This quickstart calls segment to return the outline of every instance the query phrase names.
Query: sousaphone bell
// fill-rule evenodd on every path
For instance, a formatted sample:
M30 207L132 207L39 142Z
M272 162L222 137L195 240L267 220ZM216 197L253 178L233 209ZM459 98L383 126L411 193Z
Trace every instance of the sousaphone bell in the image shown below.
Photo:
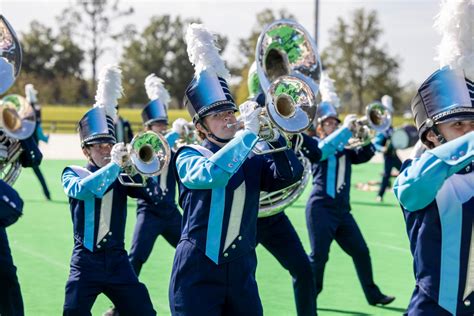
M286 146L255 153L262 154L285 150L291 147L290 139L291 135L304 131L311 125L316 116L317 102L316 98L319 87L319 82L321 69L319 56L316 45L307 32L300 24L289 20L279 20L266 27L259 37L256 50L256 57L257 75L259 79L261 88L266 97L266 103L263 115L269 118L259 134L262 140L267 141L269 137L264 137L274 125L286 139Z

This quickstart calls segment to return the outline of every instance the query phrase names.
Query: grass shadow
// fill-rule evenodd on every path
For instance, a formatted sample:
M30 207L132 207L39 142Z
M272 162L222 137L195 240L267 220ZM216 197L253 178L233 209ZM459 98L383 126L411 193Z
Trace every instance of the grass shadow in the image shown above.
M69 204L68 200L57 200L51 199L53 200L47 200L44 198L34 198L30 199L24 199L25 202L34 203L43 203L50 204L48 203L55 204L67 205Z
M392 311L397 312L405 313L406 312L406 308L395 307L387 306L379 306L379 308Z
M318 311L322 311L326 312L337 313L337 315L341 315L342 314L346 315L365 316L371 316L374 314L369 314L367 313L354 311L337 309L329 308L317 308Z
M371 202L355 201L351 200L351 204L357 205L361 205L379 207L398 207L399 205L394 203L378 202Z

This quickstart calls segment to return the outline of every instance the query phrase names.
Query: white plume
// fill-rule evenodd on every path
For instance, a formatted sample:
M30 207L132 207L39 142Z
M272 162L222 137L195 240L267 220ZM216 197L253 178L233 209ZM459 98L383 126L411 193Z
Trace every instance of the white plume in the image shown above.
M219 76L227 80L230 78L230 74L219 54L219 49L215 44L215 35L213 34L201 24L192 23L189 26L186 33L185 38L187 45L187 51L190 62L194 65L196 76L199 77L199 75L202 71L206 70L214 72Z
M391 112L393 113L393 99L392 97L388 95L383 95L381 99L381 103Z
M33 84L26 84L25 87L25 94L26 98L29 103L37 103L37 95L38 91L34 89L34 88Z
M340 105L340 100L335 90L334 82L325 71L322 71L320 81L320 90L322 101L328 102L332 104L337 109Z
M438 55L437 59L440 63L440 68L447 66L453 69L463 69L467 78L474 79L474 0L442 0L440 13L436 16L435 27L442 36L441 42L438 48Z
M148 75L145 80L145 87L148 98L152 101L156 99L158 99L167 107L170 100L170 95L166 88L163 86L164 80L158 77L153 73L149 75Z
M121 69L116 65L108 65L103 68L99 74L98 81L98 85L96 94L95 98L96 102L93 107L101 107L105 109L106 114L115 120L117 113L117 101L123 94L123 89L121 83Z

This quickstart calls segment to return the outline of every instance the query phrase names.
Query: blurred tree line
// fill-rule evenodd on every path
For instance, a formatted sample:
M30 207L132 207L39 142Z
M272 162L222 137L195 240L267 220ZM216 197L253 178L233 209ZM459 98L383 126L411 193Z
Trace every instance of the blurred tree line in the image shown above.
M186 26L192 22L200 22L199 19L184 19L167 15L153 16L144 30L138 31L131 23L118 31L113 28L117 20L133 14L133 8L121 9L118 0L77 0L56 19L58 31L54 32L52 28L37 21L31 22L29 31L19 34L23 50L22 72L11 93L22 93L25 83L33 83L39 92L40 101L44 104L92 104L95 93L96 68L97 62L107 50L116 50L120 47L125 95L119 102L124 107L145 104L149 101L145 93L144 80L148 74L153 73L162 78L172 97L171 107L181 107L185 88L194 75L194 70L188 59L184 37ZM353 12L348 21L339 17L329 33L329 46L320 52L323 66L335 80L337 91L342 102L344 112L362 114L365 105L387 93L394 98L394 105L400 112L406 109L416 89L414 82L402 87L399 81L400 58L390 55L386 47L380 44L380 37L383 32L378 21L377 12L360 9ZM275 12L268 9L256 14L256 22L248 37L239 39L239 55L233 63L227 65L234 78L232 87L237 103L243 102L248 97L247 78L248 70L255 58L255 49L258 37L265 25L281 18L295 19L288 11ZM221 55L227 47L228 38L221 34L217 34ZM93 77L86 79L82 68L88 62Z

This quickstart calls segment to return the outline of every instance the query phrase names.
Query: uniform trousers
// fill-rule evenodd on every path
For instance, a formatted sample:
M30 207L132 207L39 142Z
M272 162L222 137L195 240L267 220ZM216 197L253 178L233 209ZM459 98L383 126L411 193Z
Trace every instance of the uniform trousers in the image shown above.
M15 316L19 316L24 315L24 310L22 296L20 287L16 272L17 270L14 265L5 228L0 226L0 315Z
M160 216L150 211L142 210L137 212L137 219L133 236L131 250L130 248L129 259L138 277L142 267L149 257L151 253L156 240L161 234L169 244L175 248L179 241L181 234L181 227L182 215L177 209L166 216Z
M263 315L262 307L255 278L255 273L257 262L255 249L229 262L217 265L211 260L189 240L181 240L176 249L171 278L169 292L170 309L173 316L193 315L200 316L239 316L243 315L250 316L259 316Z
M416 286L414 291L407 311L403 316L451 316L452 314L447 311L440 306L439 306L437 302L430 297L418 286ZM466 314L462 316L472 316L472 314Z
M275 215L258 219L257 224L257 242L263 245L278 261L289 272L293 279L293 285L297 314L298 316L307 315L316 315L316 294L312 276L312 272L308 257L300 240L292 224L284 212Z
M129 261L126 251L122 249L107 249L92 253L81 247L76 247L71 258L71 266L69 278L66 285L66 294L63 315L91 315L90 311L98 295L102 293L106 295L112 302L120 315L124 316L129 315L156 315L152 305L148 291L144 285L140 283Z
M384 172L383 172L381 184L379 189L378 196L383 197L384 194L387 188L390 184L391 172L393 168L395 168L399 171L400 171L402 163L399 157L395 154L395 155L384 156Z
M371 260L369 250L360 230L352 215L349 211L343 211L335 209L326 208L322 206L315 205L306 208L307 224L311 247L311 251L309 258L312 269L316 287L316 296L322 291L325 266L329 258L330 245L334 239L338 244L352 259L356 269L358 277L367 300L371 304L375 304L383 295L377 286L374 282Z

